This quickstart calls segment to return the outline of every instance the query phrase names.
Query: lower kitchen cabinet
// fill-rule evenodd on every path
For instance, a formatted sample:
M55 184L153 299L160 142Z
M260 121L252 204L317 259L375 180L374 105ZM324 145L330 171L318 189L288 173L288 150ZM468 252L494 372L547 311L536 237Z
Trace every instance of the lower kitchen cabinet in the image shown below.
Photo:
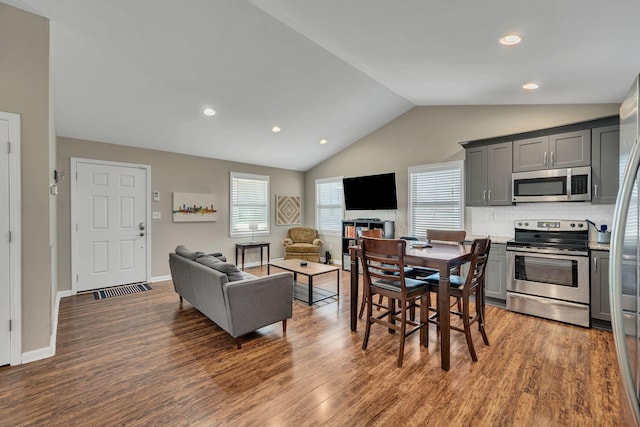
M502 300L506 300L506 244L496 243L492 242L485 273L485 294L487 297Z
M611 322L609 292L609 251L592 250L590 263L591 289L591 318L607 321Z

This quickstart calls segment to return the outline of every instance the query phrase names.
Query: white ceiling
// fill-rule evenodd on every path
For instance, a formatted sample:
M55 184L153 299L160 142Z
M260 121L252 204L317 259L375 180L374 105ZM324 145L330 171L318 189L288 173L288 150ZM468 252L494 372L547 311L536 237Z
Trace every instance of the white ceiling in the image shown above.
M511 0L321 0L1 0L51 19L54 108L58 135L304 171L325 160L416 105L620 103L640 67L640 0ZM499 45L497 39L509 31L523 35L523 43L512 48ZM535 93L522 91L522 83L535 80L542 87ZM212 106L218 113L207 119L201 112L203 106ZM273 125L283 127L279 135L270 132ZM318 144L323 137L329 144Z

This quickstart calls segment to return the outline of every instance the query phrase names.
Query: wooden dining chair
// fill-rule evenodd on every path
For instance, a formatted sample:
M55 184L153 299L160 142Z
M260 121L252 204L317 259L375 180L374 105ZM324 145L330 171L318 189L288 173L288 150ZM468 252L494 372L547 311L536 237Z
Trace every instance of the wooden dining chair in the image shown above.
M426 229L426 237L427 243L439 243L464 244L466 236L466 230L458 230ZM423 267L413 267L413 273L412 277L419 279L423 279L438 272L437 270ZM460 301L457 297L452 303L458 305L458 311L462 311L462 306ZM460 271L459 267L456 267L449 272L454 275L459 275ZM412 320L415 316L412 312Z
M448 242L452 243L463 244L466 237L466 231L462 230L445 230L427 229L426 234L427 242L430 243L433 241L442 242Z
M445 230L427 229L426 236L427 243L433 243L435 242L440 243L463 244L466 237L466 231L462 230ZM437 270L423 267L414 267L414 277L419 279L437 273ZM454 274L459 274L459 270L457 267L451 272Z
M374 229L364 230L361 231L361 236L364 237L374 238L378 238L380 239L384 237L383 229L375 228Z
M361 230L361 237L378 238L383 238L384 234L382 229L372 229L368 230ZM365 296L366 294L363 289L363 297L360 308L358 318L362 318L365 310L367 301ZM373 303L377 308L379 310L384 307L383 302L383 296L379 294L379 298L377 303ZM413 278L413 268L405 266L404 270L406 275ZM415 314L412 314L412 321L415 318Z
M402 240L362 238L362 249L363 275L365 286L365 292L367 296L366 325L365 334L362 346L363 351L367 348L372 323L379 324L390 330L399 332L400 338L400 345L397 363L397 367L402 367L405 342L406 338L416 331L420 331L420 343L426 347L428 343L426 332L428 324L428 290L429 286L427 282L405 277L404 269L404 256L406 248L406 242ZM387 298L388 304L381 313L373 314L373 298L376 294ZM419 303L420 317L418 323L409 319L408 313L411 308L415 308ZM396 301L399 307L396 310Z
M471 250L472 257L466 278L456 275L450 275L450 295L459 299L462 305L462 309L454 310L455 304L452 305L451 314L459 317L462 321L463 328L450 324L450 329L462 332L465 334L468 347L473 361L477 362L477 356L473 344L471 333L471 324L477 323L485 345L490 345L485 329L484 288L486 267L491 244L490 238L474 239ZM430 284L430 291L438 292L440 277L439 272L424 279ZM439 325L439 319L437 311L429 317L429 322ZM472 316L470 306L471 296L475 297L475 312Z

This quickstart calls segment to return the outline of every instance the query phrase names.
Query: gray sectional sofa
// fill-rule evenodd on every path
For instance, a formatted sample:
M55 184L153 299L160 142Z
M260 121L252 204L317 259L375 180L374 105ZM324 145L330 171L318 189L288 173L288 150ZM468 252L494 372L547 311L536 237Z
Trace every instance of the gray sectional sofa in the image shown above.
M219 254L208 254L192 251L179 245L174 252L169 254L169 262L175 291L179 294L181 303L183 298L236 339L237 347L241 349L241 336L265 326L282 320L283 334L286 333L286 320L292 317L293 273L285 272L262 277L257 277L239 270L234 264L229 263Z

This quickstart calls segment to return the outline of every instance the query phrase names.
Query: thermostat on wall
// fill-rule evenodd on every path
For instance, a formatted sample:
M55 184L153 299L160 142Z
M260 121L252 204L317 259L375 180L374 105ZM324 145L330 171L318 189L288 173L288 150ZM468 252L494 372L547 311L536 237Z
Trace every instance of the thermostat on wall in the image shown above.
M154 191L153 194L153 199L156 203L157 202L160 200L160 195L159 191Z

